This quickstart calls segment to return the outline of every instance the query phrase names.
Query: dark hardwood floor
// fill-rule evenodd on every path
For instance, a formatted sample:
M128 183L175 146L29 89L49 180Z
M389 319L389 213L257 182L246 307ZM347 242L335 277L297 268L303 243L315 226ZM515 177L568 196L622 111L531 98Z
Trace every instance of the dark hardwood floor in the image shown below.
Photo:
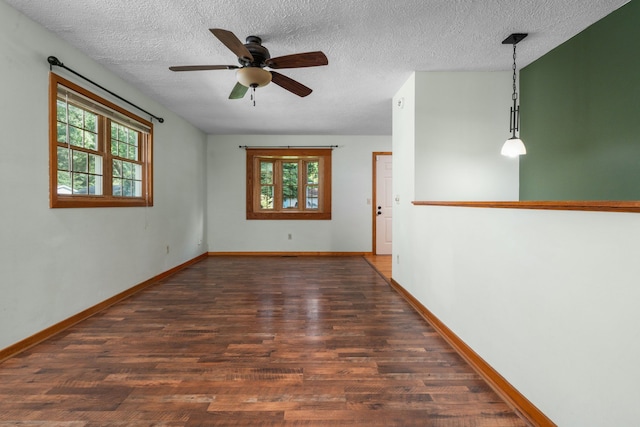
M0 364L0 425L91 426L317 426L522 426L526 425L386 282L362 257L210 257L36 346Z

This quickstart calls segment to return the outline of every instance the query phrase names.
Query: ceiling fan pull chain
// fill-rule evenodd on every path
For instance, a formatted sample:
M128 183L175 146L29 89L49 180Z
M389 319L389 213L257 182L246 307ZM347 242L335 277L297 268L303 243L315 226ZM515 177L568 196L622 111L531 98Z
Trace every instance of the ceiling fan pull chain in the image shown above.
M255 93L255 88L256 90L255 86L252 86L251 100L253 103L254 108L256 106Z

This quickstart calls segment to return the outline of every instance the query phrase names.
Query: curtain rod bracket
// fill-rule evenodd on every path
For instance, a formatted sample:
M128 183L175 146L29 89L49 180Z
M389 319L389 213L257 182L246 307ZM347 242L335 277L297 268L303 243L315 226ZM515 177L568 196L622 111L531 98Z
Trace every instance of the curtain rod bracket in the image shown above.
M63 64L60 60L54 56L50 56L46 59L50 65L50 70L52 70L54 65L65 69L88 82L94 85L113 96L123 101L137 109L147 114L152 118L157 120L160 123L164 123L164 119L162 117L158 117L152 114L140 107L125 99L95 82L71 69Z

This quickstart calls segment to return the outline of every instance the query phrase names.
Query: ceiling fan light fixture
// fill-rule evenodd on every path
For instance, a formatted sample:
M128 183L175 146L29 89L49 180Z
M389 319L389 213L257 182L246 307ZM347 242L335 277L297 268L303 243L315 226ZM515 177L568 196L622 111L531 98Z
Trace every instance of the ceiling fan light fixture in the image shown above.
M261 87L266 85L270 83L272 79L272 76L270 72L261 68L257 67L244 67L237 70L236 75L238 82L244 86L249 87Z

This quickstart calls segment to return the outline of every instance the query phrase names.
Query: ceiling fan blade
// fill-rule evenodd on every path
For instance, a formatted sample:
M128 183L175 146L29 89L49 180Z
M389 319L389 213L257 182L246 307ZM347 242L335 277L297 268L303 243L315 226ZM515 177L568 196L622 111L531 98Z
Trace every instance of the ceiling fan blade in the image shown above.
M301 97L308 96L313 90L296 81L286 76L274 71L271 71L272 77L272 82L285 89Z
M249 88L239 83L236 83L229 96L229 99L242 99L245 95Z
M328 65L328 60L325 54L319 50L314 52L310 52L288 55L269 59L265 62L266 66L276 69L289 68L295 68L310 67Z
M245 58L251 62L255 61L254 60L253 56L240 40L239 40L235 34L227 30L214 28L209 30L228 48L239 58Z
M193 71L214 70L219 70L228 69L228 70L241 68L239 66L231 65L197 65L193 66L173 66L169 67L170 70L175 72L186 71Z

